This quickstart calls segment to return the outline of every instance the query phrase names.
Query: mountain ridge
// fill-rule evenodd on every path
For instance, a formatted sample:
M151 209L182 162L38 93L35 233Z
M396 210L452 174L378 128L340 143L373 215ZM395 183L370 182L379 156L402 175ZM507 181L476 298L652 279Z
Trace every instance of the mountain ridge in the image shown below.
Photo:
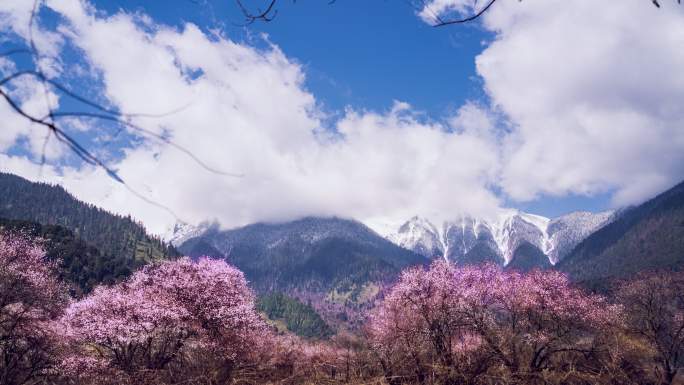
M353 295L359 295L368 284L382 282L397 275L404 267L428 263L428 258L395 245L358 221L333 217L324 218L306 217L294 221L279 223L257 223L230 230L221 230L215 227L208 230L201 235L187 240L179 247L181 251L193 257L204 255L223 258L241 269L259 291L280 290L307 290L319 292L328 292L335 290L349 292Z
M401 225L394 233L383 234L359 221L329 217L330 220L347 220L363 226L369 231L396 245L432 260L438 258L464 264L493 263L512 268L528 269L535 268L547 268L556 264L571 252L573 248L590 234L613 220L616 214L612 211L593 213L582 211L574 212L551 219L545 217L516 210L504 210L493 222L468 216L460 216L451 221L444 221L440 229L427 219L415 216ZM291 226L299 221L314 220L326 220L320 217L306 217L301 219L287 222L261 222L233 229L221 230L217 224L204 223L196 227L185 224L176 225L173 231L167 232L167 239L179 246L190 240L195 239L192 249L184 248L196 254L218 254L227 258L228 246L207 243L204 235L241 231L245 229L274 228Z
M468 216L459 216L456 220L444 221L440 228L427 219L415 216L400 226L395 233L390 233L387 238L399 245L433 259L440 257L456 262L470 261L473 249L481 255L486 248L491 255L486 260L508 266L512 262L518 247L525 243L537 249L546 256L550 264L554 265L568 255L576 245L593 232L615 219L615 212L611 211L592 213L584 211L573 212L553 219L515 210L505 210L494 221Z
M335 217L307 217L288 222L251 224L237 229L222 230L217 223L206 222L197 227L181 223L166 234L168 240L183 245L190 256L211 255L227 259L246 272L259 289L301 289L335 293L335 297L363 296L374 289L369 285L385 282L407 266L425 264L436 258L443 258L461 264L493 263L513 269L556 268L569 274L573 280L580 281L627 275L646 269L678 269L684 267L684 181L638 206L619 210L596 213L577 211L553 219L509 209L492 221L462 215L437 227L426 218L414 217L398 226L394 232L384 233L359 221ZM15 175L0 173L0 218L28 221L43 225L60 225L73 233L63 235L86 243L74 243L74 248L85 250L89 244L100 251L85 253L109 266L115 260L124 262L121 273L110 266L96 275L104 277L122 277L143 264L178 255L175 248L148 234L143 226L130 218L109 213L93 205L79 201L59 186L31 182ZM85 291L98 280L87 274L80 276L79 283Z
M607 278L624 277L641 271L658 269L677 270L684 268L684 181L649 200L637 206L625 209L620 214L616 220L593 233L575 247L571 254L559 264L558 268L569 275L573 280L599 283Z
M78 200L61 186L38 182L33 182L16 175L0 172L0 217L8 219L30 221L45 225L60 225L74 232L74 235L95 246L106 255L145 261L150 261L178 255L176 249L169 246L161 239L148 233L144 226L130 217L111 213L94 205Z

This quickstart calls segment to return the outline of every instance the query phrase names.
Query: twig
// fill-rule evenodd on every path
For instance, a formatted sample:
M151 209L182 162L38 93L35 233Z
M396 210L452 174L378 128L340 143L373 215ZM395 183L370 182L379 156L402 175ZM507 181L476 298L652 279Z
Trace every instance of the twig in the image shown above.
M274 9L277 0L270 0L270 1L267 7L264 11L257 9L257 13L253 13L248 10L243 4L241 0L236 0L237 4L244 16L246 20L247 25L251 24L258 20L269 22L275 18L277 14L277 9Z
M497 0L490 0L485 7L484 7L473 15L465 18L459 19L447 20L443 20L436 15L438 23L437 23L432 26L439 27L449 25L466 23L474 20L478 18L486 12Z

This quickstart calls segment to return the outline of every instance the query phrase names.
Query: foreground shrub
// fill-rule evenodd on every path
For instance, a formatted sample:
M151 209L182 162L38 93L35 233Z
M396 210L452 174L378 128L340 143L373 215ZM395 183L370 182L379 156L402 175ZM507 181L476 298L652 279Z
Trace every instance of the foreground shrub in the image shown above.
M684 366L684 272L660 272L654 273L642 274L635 279L622 283L617 290L618 297L625 307L626 322L625 326L627 334L649 347L647 356L656 369L653 374L655 382L668 385L674 383L679 369Z

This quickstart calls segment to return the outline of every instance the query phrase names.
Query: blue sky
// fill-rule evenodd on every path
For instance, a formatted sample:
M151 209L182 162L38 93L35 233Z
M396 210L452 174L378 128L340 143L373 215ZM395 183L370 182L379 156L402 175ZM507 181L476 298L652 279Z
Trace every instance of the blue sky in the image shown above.
M475 58L493 35L476 23L466 25L434 28L416 17L416 8L407 2L398 2L394 5L387 1L341 1L330 4L324 1L293 2L283 1L278 5L278 14L272 22L256 22L246 25L244 16L234 2L226 1L179 1L170 7L164 2L132 1L96 1L97 7L112 13L122 10L147 13L161 23L180 27L188 21L208 30L218 28L232 39L249 41L254 34L264 33L288 55L304 65L307 78L306 85L320 100L326 110L335 113L350 105L362 109L381 110L390 109L394 100L407 102L431 119L439 119L452 113L467 101L488 102L475 68ZM529 202L508 201L507 206L551 217L579 210L602 211L610 208L609 193L588 196L576 195L562 197L548 196Z
M476 23L457 26L433 28L416 17L416 8L407 2L398 2L394 6L388 1L341 1L330 4L324 1L293 2L285 1L279 4L277 17L271 22L257 22L246 25L239 7L229 1L178 1L172 8L162 2L132 1L96 1L98 7L112 13L124 9L128 11L141 11L168 25L181 25L188 22L210 29L218 28L233 39L248 40L252 34L267 33L270 41L281 47L287 55L294 58L305 66L307 78L306 86L315 94L330 112L340 111L349 105L363 109L381 110L390 108L395 99L407 102L430 118L438 119L452 113L467 101L488 102L475 68L475 58L494 35ZM545 196L530 202L507 201L508 206L550 217L554 217L577 210L602 211L610 208L610 193L590 195Z
M304 65L307 77L307 86L330 110L338 110L350 105L377 110L390 108L394 100L404 101L432 116L439 116L451 112L467 101L483 98L482 88L475 71L474 58L482 49L484 42L492 36L476 24L454 28L431 28L415 16L415 9L403 1L394 5L387 1L342 1L329 4L324 1L293 2L283 0L278 7L278 15L273 22L256 22L244 27L244 17L233 1L175 1L172 7L167 3L143 1L96 1L97 7L114 13L121 9L144 12L163 24L182 26L186 22L197 24L207 30L218 28L233 40L249 40L251 35L266 33L271 41L281 47L287 55Z
M505 206L551 217L577 210L599 211L639 203L684 178L684 117L673 101L684 97L684 84L678 81L684 58L675 48L684 43L684 9L664 3L660 10L641 0L614 1L620 5L596 14L591 1L500 2L480 20L471 24L434 28L426 20L427 9L415 9L407 2L371 1L280 1L276 20L243 25L244 18L234 1L176 0L170 2L47 0L39 15L37 38L56 80L101 103L127 113L178 110L173 117L134 122L175 141L213 167L245 174L240 181L217 179L172 148L126 130L115 135L118 127L90 120L70 121L66 128L125 178L133 190L170 208L189 223L215 218L228 227L259 220L281 220L303 215L340 215L366 219L401 219L417 214L446 220L462 212L485 215ZM61 183L76 195L114 211L133 214L158 231L173 221L102 177L102 172L84 166L53 142L49 146L48 164L35 171L42 135L35 127L23 127L6 116L7 128L0 141L2 168L28 177ZM3 47L26 45L27 2L9 0L0 7ZM478 5L470 0L434 0L423 3L442 16L470 14ZM34 84L21 84L26 105L41 104ZM60 111L84 108L56 92ZM636 15L653 21L640 27L632 23ZM31 64L23 58L13 64L21 68Z

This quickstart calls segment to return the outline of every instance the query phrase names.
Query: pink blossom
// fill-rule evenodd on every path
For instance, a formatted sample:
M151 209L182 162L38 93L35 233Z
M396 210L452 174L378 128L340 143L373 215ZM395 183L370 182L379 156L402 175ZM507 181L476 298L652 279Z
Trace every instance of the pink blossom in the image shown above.
M186 349L202 347L228 360L239 361L253 349L260 338L264 338L270 332L254 308L254 298L242 273L223 261L204 259L194 262L186 258L175 261L148 266L137 272L127 281L114 286L97 288L90 296L69 306L63 319L67 334L80 343L95 346L99 357L125 372L134 372L142 368L151 369L161 369L180 357Z
M55 332L52 322L62 311L68 299L65 287L57 280L53 264L47 261L44 250L33 240L19 233L0 233L0 358L0 382L9 384L18 383L35 383L50 376L52 367L56 363L62 343L61 335Z
M455 375L452 369L473 362L472 366L460 368L461 373L481 367L482 360L493 360L513 370L540 370L555 365L555 356L572 351L591 351L592 334L615 323L620 313L620 308L609 304L603 297L588 294L573 286L563 274L553 271L533 271L528 274L506 271L493 265L459 267L443 262L435 262L428 270L418 266L403 272L399 281L388 293L383 304L372 313L367 330L377 352L391 362L411 362L414 367L420 362L425 362L427 372L428 363L437 362L445 371L445 376ZM464 354L477 358L469 361L460 357ZM421 376L419 367L414 373Z

